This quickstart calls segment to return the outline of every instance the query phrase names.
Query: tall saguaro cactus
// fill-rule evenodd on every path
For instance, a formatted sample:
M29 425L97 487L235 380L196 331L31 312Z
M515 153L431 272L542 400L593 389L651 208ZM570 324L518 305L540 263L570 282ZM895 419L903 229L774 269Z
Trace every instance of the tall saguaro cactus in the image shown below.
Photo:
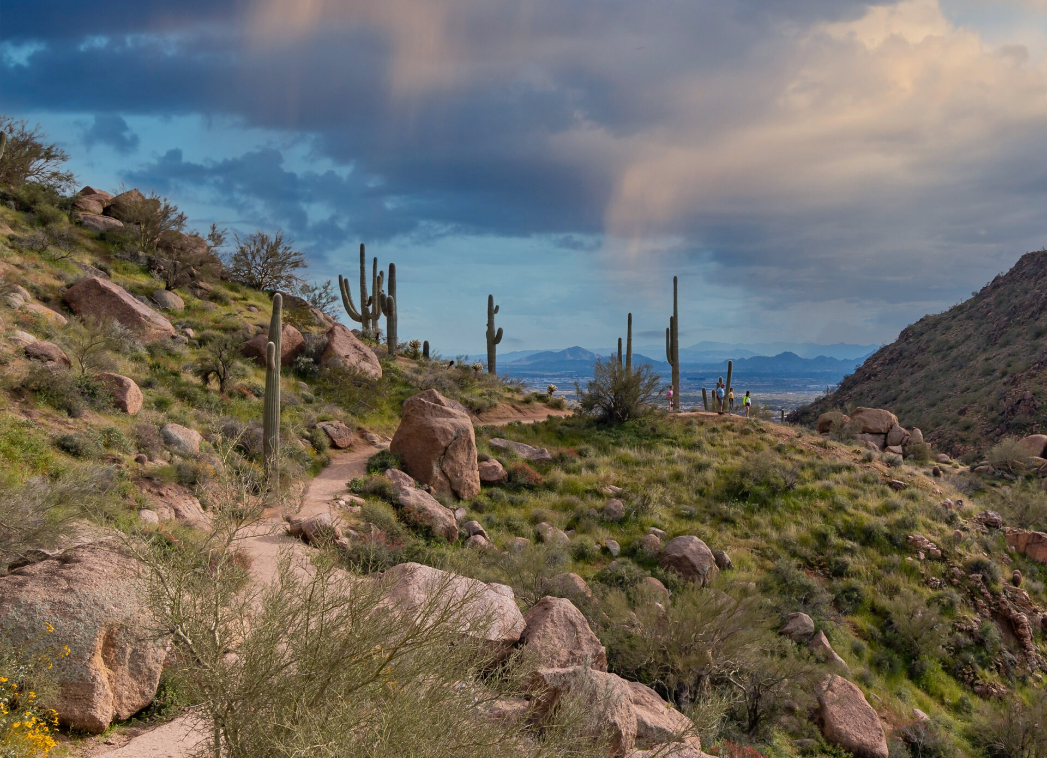
M361 333L366 337L371 336L372 326L368 306L369 302L366 279L366 267L365 246L361 242L360 247L360 307L358 311L353 301L348 280L339 275L338 279L343 305L350 319L361 324Z
M398 337L397 332L398 322L396 304L396 268L394 263L389 263L388 294L381 294L381 310L387 319L387 347L389 356L394 358L396 354Z
M666 358L672 369L671 376L673 396L672 401L672 410L679 411L680 405L680 380L679 357L679 334L678 311L678 278L674 275L673 284L673 315L670 319L670 325L666 330Z
M623 342L620 336L617 343L617 364L620 369L623 365Z
M384 295L384 279L385 273L378 270L378 259L375 257L372 264L372 293L368 300L369 312L369 319L371 327L371 333L376 335L379 329L379 320L382 313L382 307L381 302Z
M279 485L279 463L281 392L280 384L282 313L282 295L276 294L273 299L273 310L266 349L266 376L263 409L263 450L264 466L270 489L277 492Z
M724 413L724 408L728 402L727 398L729 397L731 391L733 368L733 361L729 359L724 392L725 401L720 408L720 413Z
M430 359L430 346L428 340L423 341L422 354L423 359L428 360Z
M0 132L0 158L2 158L6 148L7 138L6 132Z
M631 375L632 367L632 313L629 313L628 316L626 358L625 363L626 373Z
M707 412L709 411L709 406L707 389L703 385L702 390L702 397L704 410Z
M500 327L495 330L495 316L499 311L500 307L494 304L493 294L489 294L487 312L488 312L486 338L487 343L488 369L488 373L492 374L496 374L496 346L502 341L503 335L503 329Z

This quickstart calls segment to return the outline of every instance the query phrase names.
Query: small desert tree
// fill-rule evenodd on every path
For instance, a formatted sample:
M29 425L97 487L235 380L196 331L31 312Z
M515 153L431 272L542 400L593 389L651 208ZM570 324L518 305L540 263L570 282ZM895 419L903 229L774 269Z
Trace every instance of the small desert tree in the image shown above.
M320 284L316 284L302 283L298 290L299 296L305 300L313 307L324 313L330 313L332 308L339 298L330 279L329 279Z
M256 289L269 292L280 291L295 291L301 283L297 273L306 267L304 255L293 248L292 243L286 240L281 230L271 236L259 230L245 238L236 237L236 247L227 262L230 279Z
M29 128L29 121L15 119L9 116L0 115L0 131L7 134L7 143L0 161L0 185L21 186L28 183L40 184L56 192L70 190L75 178L71 171L63 170L62 165L69 157L66 152L47 140L39 125Z
M67 351L82 375L110 368L112 360L112 354L124 351L130 347L133 342L133 337L127 329L113 319L85 317L75 319L68 329L63 341Z
M232 333L226 333L215 336L207 341L200 357L195 366L195 373L206 386L213 379L217 380L220 394L225 394L229 384L245 375L244 364L241 356L242 340Z
M598 359L594 367L594 376L583 389L579 383L575 383L582 412L593 416L607 423L620 424L637 417L648 411L657 394L660 378L648 364L644 364L630 371L613 359Z

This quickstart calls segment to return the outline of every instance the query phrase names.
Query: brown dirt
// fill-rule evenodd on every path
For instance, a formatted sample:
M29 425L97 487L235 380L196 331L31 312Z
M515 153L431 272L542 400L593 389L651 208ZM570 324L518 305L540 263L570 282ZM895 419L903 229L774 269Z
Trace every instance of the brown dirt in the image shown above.
M569 409L557 409L535 403L500 403L493 408L478 414L473 414L474 425L504 425L517 421L525 423L536 423L552 417L563 417L572 415L573 411Z

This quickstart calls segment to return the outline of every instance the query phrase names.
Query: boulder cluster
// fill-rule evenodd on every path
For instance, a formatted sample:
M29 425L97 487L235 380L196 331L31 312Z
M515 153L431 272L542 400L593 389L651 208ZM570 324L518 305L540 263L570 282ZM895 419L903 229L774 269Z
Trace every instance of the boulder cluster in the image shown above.
M853 437L858 444L876 452L885 452L903 456L908 455L912 446L924 443L923 432L917 428L907 430L899 424L897 416L888 410L859 407L849 415L838 412L829 412L821 414L816 421L816 431L823 435L842 434L848 437Z

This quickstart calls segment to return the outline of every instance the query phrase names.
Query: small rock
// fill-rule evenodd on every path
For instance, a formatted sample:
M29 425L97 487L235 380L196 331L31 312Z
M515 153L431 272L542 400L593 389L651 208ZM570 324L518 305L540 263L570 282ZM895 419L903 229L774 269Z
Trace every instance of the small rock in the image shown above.
M933 477L940 478L943 476L942 469L937 465L932 467L931 473Z
M808 640L815 634L815 625L812 618L803 612L796 612L787 617L785 623L781 629L780 634L795 642L800 643Z
M559 546L567 545L570 541L568 536L562 531L548 522L541 522L535 526L535 530L544 544Z
M289 521L288 531L291 536L303 538L311 544L324 541L334 541L342 538L343 534L341 529L334 521L329 513L325 512L313 516L292 518Z
M603 546L615 559L620 553L620 545L616 540L608 538L609 539L604 540Z
M639 546L639 550L646 555L651 556L657 556L662 547L662 543L658 536L651 534L646 534L640 541Z
M668 534L663 530L659 528L653 526L648 528L648 533L657 536L661 540L665 541L668 537Z
M160 524L160 519L158 514L154 511L150 509L140 509L138 512L139 518L142 523L151 526L156 526Z
M952 461L949 456L943 453L936 455L936 461L940 464L948 464Z
M144 453L139 453L134 458L135 462L140 465L144 465L148 463L148 458Z
M613 497L617 497L623 493L623 488L613 485L608 485L601 489L602 493Z
M808 646L817 656L838 668L846 671L849 668L846 663L834 650L828 640L823 631L817 631L808 642Z
M964 534L961 530L957 529L953 533L952 537L954 542L958 544L958 543L962 542L964 538Z
M340 449L351 448L355 441L352 430L347 425L340 421L325 421L317 424L317 428L323 431L328 438L333 448Z
M488 441L489 446L497 449L508 450L514 452L522 458L530 461L543 462L548 462L552 461L552 456L546 448L538 448L522 443L499 438L493 438Z
M151 292L151 298L156 305L162 310L183 311L185 306L182 298L172 291L159 289Z
M20 330L15 330L8 338L9 341L16 346L23 348L37 341L37 338L32 335Z
M1012 574L1011 582L1013 586L1017 587L1021 586L1023 580L1023 576L1020 570L1015 569Z
M203 440L202 435L196 431L174 423L169 423L161 426L160 433L166 446L174 452L183 455L194 455L200 452L200 445Z
M479 477L482 485L495 486L504 484L508 480L508 475L503 465L497 460L491 459L478 463Z
M572 572L560 574L553 578L550 584L550 588L553 593L560 596L571 598L576 598L592 599L593 595L592 590L582 577L577 574Z
M659 564L662 568L674 570L686 580L697 581L704 585L718 572L714 557L711 551L704 542L695 536L688 535L674 538L668 542L660 554Z
M621 521L625 516L625 503L620 499L610 499L602 510L602 515L605 520L614 522Z
M670 597L670 592L661 581L654 577L647 576L640 582L638 586L641 590L666 599Z
M475 549L484 550L489 549L492 545L488 538L482 534L473 534L465 541L464 546L469 549Z
M727 553L721 550L714 550L713 555L718 568L722 570L729 570L733 568L733 563Z
M908 484L902 481L896 479L892 479L887 481L887 486L896 491L900 491L908 488Z
M59 347L53 343L45 341L34 341L23 348L27 358L51 366L58 366L66 368L71 368L72 364L66 353Z
M913 708L913 714L917 721L924 723L929 723L931 720L928 714L917 708Z
M510 548L511 552L519 552L526 549L532 545L532 541L524 537L514 537L510 543Z
M480 535L485 539L489 540L489 537L482 525L477 520L471 520L462 524L461 528L464 533L470 537L476 535Z

